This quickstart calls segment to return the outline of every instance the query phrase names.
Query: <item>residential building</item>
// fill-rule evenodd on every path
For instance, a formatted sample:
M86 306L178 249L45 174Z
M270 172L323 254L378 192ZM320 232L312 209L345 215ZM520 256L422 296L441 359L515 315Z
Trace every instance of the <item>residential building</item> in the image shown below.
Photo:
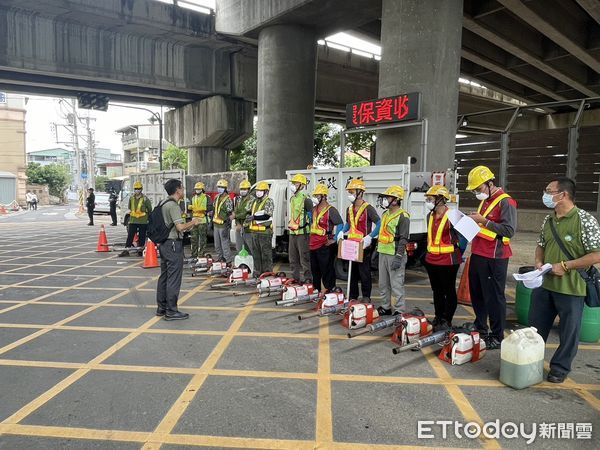
M134 173L159 170L159 124L142 124L140 125L131 125L115 130L123 136L121 136L123 153L124 175L128 175ZM163 138L163 149L166 148L166 142Z
M25 108L26 98L22 95L0 92L0 141L2 158L0 158L0 204L8 204L16 200L21 205L25 205L26 183L26 161L25 122L26 112Z

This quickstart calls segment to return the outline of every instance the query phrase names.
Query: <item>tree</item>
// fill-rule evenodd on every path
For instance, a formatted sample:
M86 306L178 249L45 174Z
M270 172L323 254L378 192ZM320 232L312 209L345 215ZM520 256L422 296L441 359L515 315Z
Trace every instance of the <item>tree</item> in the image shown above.
M174 169L183 169L187 174L188 162L188 154L187 150L179 148L172 144L169 144L167 148L163 153L163 168Z
M63 199L65 190L72 180L72 177L69 166L64 164L50 164L42 167L39 163L30 163L27 168L26 173L29 183L40 184L45 184L49 186L49 194Z
M344 166L347 167L360 167L369 166L369 161L362 157L357 154L351 153L346 153L344 160Z
M240 171L245 169L248 173L248 178L251 183L256 182L256 172L257 142L256 127L254 127L253 134L239 146L231 150L230 155L230 164L231 170Z
M96 191L102 192L106 192L106 185L109 180L108 176L100 175L99 175L95 177L95 187Z

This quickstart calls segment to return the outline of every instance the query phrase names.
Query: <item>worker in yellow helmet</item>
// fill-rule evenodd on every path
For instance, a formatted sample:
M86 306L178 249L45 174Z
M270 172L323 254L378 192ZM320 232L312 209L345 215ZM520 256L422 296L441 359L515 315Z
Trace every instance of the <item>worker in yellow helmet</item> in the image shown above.
M304 279L311 279L309 239L310 233L310 225L312 209L312 202L306 192L308 181L305 175L297 174L291 178L290 190L292 194L289 201L290 205L289 211L290 217L288 222L289 240L288 254L293 278L297 280Z
M191 212L193 218L198 218L198 224L193 227L190 234L191 240L191 258L197 258L202 257L205 253L207 242L208 226L209 220L208 213L212 211L213 207L213 203L209 196L205 192L205 187L204 183L199 181L194 186L194 194L188 208Z
M239 189L240 195L235 198L234 205L235 226L236 236L236 249L238 254L244 246L251 255L251 247L249 239L249 230L244 224L248 215L248 207L253 198L249 193L251 186L250 182L247 180L243 180L240 184Z
M272 218L274 210L274 201L268 196L270 187L266 181L261 181L256 184L255 191L255 198L248 202L247 207L248 216L246 217L245 222L249 232L253 259L254 263L254 276L257 277L266 272L271 272L273 268L272 255L272 241L273 233Z
M379 286L383 302L378 309L379 315L388 315L402 313L405 309L405 290L404 286L405 276L405 268L407 260L406 248L409 238L410 221L408 212L401 208L401 203L405 195L403 187L392 185L385 190L379 197L382 208L386 210L382 216L378 237L377 251L379 252ZM392 295L395 299L395 305L392 305Z
M476 316L475 325L486 342L488 350L499 349L503 338L506 310L505 286L509 259L512 255L510 240L515 234L517 223L517 215L516 202L499 187L494 184L495 176L487 166L477 166L469 172L467 190L472 192L480 202L477 212L469 215L480 227L480 231L471 243L471 255L469 269L469 287L472 305ZM491 330L488 334L488 316Z
M143 186L140 181L136 181L133 186L134 190L134 194L129 199L128 206L129 210L128 233L125 248L119 255L120 257L129 256L129 251L132 247L135 235L138 234L138 256L142 256L145 244L148 221L149 216L152 211L152 206L151 202L143 193Z
M314 207L312 213L309 244L312 278L313 284L319 291L323 288L329 292L336 286L335 261L337 253L337 248L335 237L339 231L343 228L343 221L337 209L328 203L328 196L329 192L326 184L318 184L312 193L312 200Z
M371 242L373 238L376 238L379 232L380 218L375 208L363 199L366 188L364 181L359 178L349 180L346 188L348 199L351 203L346 214L346 223L342 231L337 234L337 241L343 239L346 233L348 239L356 241L362 241L364 251L363 262L353 262L352 267L351 280L349 292L349 298L352 300L357 300L359 291L358 286L360 280L363 302L370 302L372 288L371 273L371 259L372 251Z
M433 185L426 193L426 200L425 205L429 213L426 220L427 226L427 246L424 264L428 274L433 294L435 316L432 322L434 331L450 327L457 307L456 279L458 270L463 258L459 246L460 236L448 218L449 209L446 204L452 199L450 193L444 185Z
M232 257L230 238L231 222L231 218L233 210L233 203L228 190L228 181L224 179L220 179L217 183L217 190L218 194L214 202L213 225L215 250L217 254L217 259L222 262L231 263Z

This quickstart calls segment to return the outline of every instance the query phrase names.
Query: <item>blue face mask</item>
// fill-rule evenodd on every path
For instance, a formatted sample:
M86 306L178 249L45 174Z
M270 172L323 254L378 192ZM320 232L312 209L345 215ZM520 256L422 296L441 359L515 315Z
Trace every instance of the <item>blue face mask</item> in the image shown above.
M542 197L542 201L544 205L548 208L553 209L557 206L557 202L553 201L554 195L559 195L557 194L552 194L544 193Z

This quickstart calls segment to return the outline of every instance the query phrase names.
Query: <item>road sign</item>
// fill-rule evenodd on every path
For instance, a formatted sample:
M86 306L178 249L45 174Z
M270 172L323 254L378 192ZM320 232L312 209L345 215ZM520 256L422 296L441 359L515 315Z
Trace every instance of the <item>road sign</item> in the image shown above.
M396 96L377 99L368 100L346 105L346 124L347 128L352 128L399 122L418 120L420 119L421 94L415 91L414 93L402 94Z

